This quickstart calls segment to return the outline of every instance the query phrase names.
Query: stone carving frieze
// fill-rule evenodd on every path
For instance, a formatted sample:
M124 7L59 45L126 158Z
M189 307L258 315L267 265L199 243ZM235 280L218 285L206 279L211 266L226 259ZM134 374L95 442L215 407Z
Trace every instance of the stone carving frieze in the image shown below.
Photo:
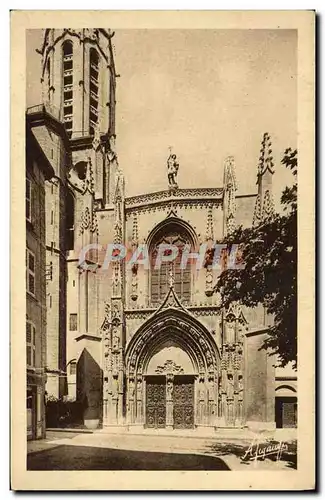
M205 305L202 303L201 305L195 304L196 305L191 305L185 302L181 304L184 306L196 317L205 316L221 316L217 305ZM156 311L160 308L158 307L142 307L140 306L136 308L130 308L125 310L125 314L128 319L146 319Z
M165 210L166 204L170 206L170 202L175 207L195 208L199 207L204 208L222 204L223 188L199 188L195 189L186 189L168 190L125 198L125 204L126 210L135 210L138 212L143 212L152 213L152 212Z
M85 230L89 230L90 232L98 234L98 224L97 215L95 211L93 210L91 214L89 207L86 207L85 211L81 214L80 225L80 235L81 233L82 235Z
M156 374L168 374L166 373L175 374L183 374L184 370L181 366L176 364L173 360L166 360L166 362L162 365L158 365L155 371Z
M166 208L169 208L169 201L162 201L157 204L147 204L143 206L135 206L130 207L126 206L126 217L127 219L131 216L129 214L135 212L139 214L152 214L158 212L166 212ZM222 200L221 198L214 201L209 199L207 201L193 200L184 202L183 200L176 201L177 207L179 209L183 208L188 209L205 209L211 205L211 202L214 207L222 207Z
M204 199L208 200L210 199L222 197L223 193L223 188L192 188L190 189L178 189L176 194L172 191L168 190L145 194L126 198L126 206L135 206L145 204L152 202L166 200L170 200L176 198L185 199L183 198L194 199Z

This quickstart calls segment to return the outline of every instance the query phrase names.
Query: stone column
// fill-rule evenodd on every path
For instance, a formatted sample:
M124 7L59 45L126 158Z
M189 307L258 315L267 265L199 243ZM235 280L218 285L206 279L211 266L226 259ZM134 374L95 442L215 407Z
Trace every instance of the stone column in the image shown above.
M214 375L210 374L209 376L208 397L208 421L209 425L216 425L217 412L216 395L216 389L215 384Z
M134 374L130 374L127 380L127 393L128 397L127 408L127 423L131 425L135 423L135 383Z
M174 424L173 417L173 388L174 376L172 373L168 373L167 375L166 373L166 428L168 429L172 429Z
M226 426L227 418L227 365L226 361L225 344L223 347L223 355L222 353L223 358L221 364L221 373L220 396L220 410L218 418L218 425L222 427Z
M123 354L122 351L119 355L118 377L118 412L117 417L118 423L120 426L123 422L123 405L124 383L124 379L123 358Z
M205 391L206 393L205 386L205 380L204 375L200 375L198 381L198 424L200 425L204 425L205 423Z
M113 383L112 376L113 378L112 369L112 356L111 347L108 348L107 367L107 373L108 377L107 386L107 422L109 425L112 421L112 401L113 387Z
M88 271L80 269L79 272L79 330L79 334L88 333Z
M112 384L113 388L112 393L112 404L111 423L117 426L118 422L118 405L119 401L118 386L118 376L114 374L113 377Z
M136 399L137 411L136 420L138 424L144 424L144 416L143 412L144 398L144 392L145 382L141 374L137 374L137 384Z

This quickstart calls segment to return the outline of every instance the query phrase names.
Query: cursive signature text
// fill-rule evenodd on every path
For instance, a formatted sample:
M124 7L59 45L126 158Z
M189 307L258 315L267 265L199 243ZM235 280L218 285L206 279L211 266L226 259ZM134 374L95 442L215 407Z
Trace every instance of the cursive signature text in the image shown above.
M283 452L288 450L288 445L282 441L278 442L273 441L269 442L261 441L257 438L254 438L252 442L246 451L244 457L243 455L242 460L250 460L265 459L265 457L273 455L277 455L277 460L280 459Z

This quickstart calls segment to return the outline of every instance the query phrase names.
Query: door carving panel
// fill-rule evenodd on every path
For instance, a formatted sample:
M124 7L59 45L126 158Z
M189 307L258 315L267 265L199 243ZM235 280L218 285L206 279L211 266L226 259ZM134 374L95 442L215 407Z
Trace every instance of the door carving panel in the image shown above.
M174 428L194 428L194 381L193 377L185 376L175 376L174 380L173 397L173 412Z
M164 428L166 425L166 377L155 376L153 377L148 377L146 381L146 426L150 428Z

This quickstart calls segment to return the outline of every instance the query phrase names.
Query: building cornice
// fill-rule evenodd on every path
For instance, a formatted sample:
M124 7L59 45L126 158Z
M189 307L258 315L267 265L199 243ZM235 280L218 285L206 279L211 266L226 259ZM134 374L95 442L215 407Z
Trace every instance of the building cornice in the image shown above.
M101 342L102 341L102 337L97 335L95 335L88 333L89 334L85 333L86 334L82 334L75 338L75 341L78 342L82 340L88 340L97 342Z

